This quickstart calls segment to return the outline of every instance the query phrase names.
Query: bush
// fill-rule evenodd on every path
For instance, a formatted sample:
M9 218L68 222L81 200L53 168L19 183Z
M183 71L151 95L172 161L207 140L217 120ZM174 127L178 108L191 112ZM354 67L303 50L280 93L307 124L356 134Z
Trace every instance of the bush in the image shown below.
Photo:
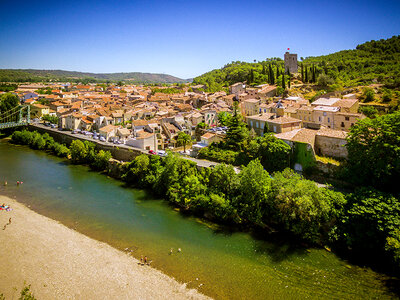
M86 157L88 153L88 150L84 143L80 140L73 140L70 146L70 152L71 158L74 163L83 163L86 161Z
M112 156L110 152L108 151L106 151L100 150L95 156L93 161L91 165L91 167L97 170L106 170L108 167L108 163Z

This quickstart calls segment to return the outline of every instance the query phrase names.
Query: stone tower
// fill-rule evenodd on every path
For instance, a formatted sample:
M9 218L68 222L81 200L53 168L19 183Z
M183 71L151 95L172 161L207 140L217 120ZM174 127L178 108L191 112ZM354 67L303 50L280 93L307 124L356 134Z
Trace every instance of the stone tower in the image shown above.
M297 73L298 71L297 54L291 54L288 52L287 51L284 55L284 59L285 71L285 73L288 68L291 73Z

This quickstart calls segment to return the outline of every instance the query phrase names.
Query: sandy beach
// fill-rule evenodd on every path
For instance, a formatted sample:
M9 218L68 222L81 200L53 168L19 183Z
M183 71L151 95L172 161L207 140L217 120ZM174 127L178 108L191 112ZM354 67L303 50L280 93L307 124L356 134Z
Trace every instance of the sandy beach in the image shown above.
M16 299L25 284L31 284L31 290L37 299L210 299L195 290L191 289L151 267L139 265L136 259L104 243L92 239L44 216L40 215L14 200L0 195L0 204L4 203L12 207L12 211L0 211L0 292L8 299ZM8 223L10 217L12 221L3 231L3 226Z

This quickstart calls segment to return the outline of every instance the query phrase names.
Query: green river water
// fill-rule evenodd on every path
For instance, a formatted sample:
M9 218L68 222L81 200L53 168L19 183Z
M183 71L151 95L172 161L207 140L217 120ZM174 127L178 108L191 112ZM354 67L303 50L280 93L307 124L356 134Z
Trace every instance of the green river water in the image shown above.
M146 254L153 262L153 266L188 286L217 299L384 299L397 298L386 285L390 278L366 268L355 266L322 249L302 249L283 242L259 240L247 233L223 231L216 226L193 217L187 217L175 210L164 201L154 198L144 191L124 187L122 182L92 171L88 167L71 165L66 161L39 151L32 150L27 147L11 145L4 140L0 140L0 181L7 180L10 184L6 187L0 186L0 194L15 198L37 212L54 219L95 239L106 242L119 249L132 248L135 258ZM18 187L14 183L19 179L25 183ZM176 252L176 248L182 248L181 254ZM170 256L170 248L174 248L174 252Z

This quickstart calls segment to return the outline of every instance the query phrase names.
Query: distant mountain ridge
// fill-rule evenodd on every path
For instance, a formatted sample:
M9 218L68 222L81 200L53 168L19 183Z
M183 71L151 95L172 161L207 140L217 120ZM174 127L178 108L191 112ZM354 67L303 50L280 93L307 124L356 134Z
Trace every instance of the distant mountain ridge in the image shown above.
M136 72L104 73L97 73L83 72L59 70L48 70L26 69L0 69L0 82L9 82L14 81L18 82L31 81L58 80L62 81L65 80L71 80L76 81L80 79L87 81L128 81L138 83L162 83L166 84L177 83L184 83L189 81L168 74L146 73Z

